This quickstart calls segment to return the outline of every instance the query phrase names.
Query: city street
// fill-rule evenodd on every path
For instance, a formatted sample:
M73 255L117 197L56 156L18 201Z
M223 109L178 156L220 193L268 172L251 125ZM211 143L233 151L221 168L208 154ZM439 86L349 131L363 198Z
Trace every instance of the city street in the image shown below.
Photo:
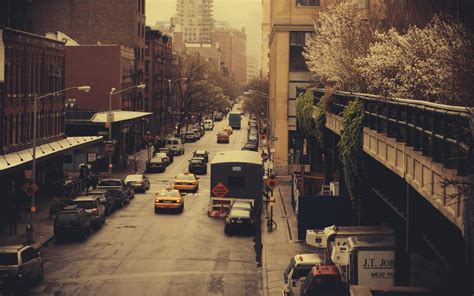
M247 117L243 119L241 131L234 131L229 144L216 144L216 135L227 123L226 119L217 123L213 131L208 131L197 143L185 143L185 155L175 157L174 161L164 173L148 174L152 187L146 194L138 193L129 205L109 216L103 228L95 232L85 242L51 243L41 250L45 260L45 279L30 289L31 294L51 295L57 293L88 295L170 295L260 295L262 287L261 272L256 266L252 237L226 236L224 232L224 222L220 219L209 218L206 213L210 193L209 182L209 175L200 176L200 188L198 193L185 195L185 209L182 214L154 213L153 202L155 192L168 187L174 176L187 170L188 161L195 149L207 149L210 153L210 162L217 151L240 149L246 140Z

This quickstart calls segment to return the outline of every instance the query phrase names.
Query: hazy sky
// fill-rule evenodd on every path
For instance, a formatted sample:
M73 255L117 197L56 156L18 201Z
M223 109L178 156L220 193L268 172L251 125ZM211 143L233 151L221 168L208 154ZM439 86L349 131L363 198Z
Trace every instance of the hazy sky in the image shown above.
M246 27L247 39L247 54L257 56L260 60L261 52L261 0L214 0L214 19L217 21L228 21L230 25L237 28ZM146 24L152 26L158 21L169 21L170 17L175 16L176 6L176 0L146 0Z

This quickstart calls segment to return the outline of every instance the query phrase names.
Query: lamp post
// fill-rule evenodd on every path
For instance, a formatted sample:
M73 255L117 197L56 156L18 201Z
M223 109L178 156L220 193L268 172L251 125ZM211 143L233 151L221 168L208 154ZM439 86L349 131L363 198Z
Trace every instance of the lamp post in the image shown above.
M37 135L37 101L46 97L51 96L57 95L66 91L75 89L80 91L89 92L91 88L90 86L77 86L75 87L69 87L62 90L46 94L39 96L35 95L34 100L33 119L33 123L32 156L32 169L31 184L36 184L36 157ZM32 196L30 212L29 221L27 228L27 243L29 244L33 243L33 232L34 234L32 218L33 220L33 213L36 212L35 196L35 192L33 192Z
M172 80L170 79L168 79L168 98L170 97L172 86L177 82L181 80L187 81L188 79L189 78L182 77L177 79L172 82ZM161 112L161 119L162 125L164 121L163 114L164 106L164 102L162 99ZM174 114L173 116L173 130L175 125L174 120ZM179 133L180 135L180 131L176 131ZM159 135L163 137L165 135ZM163 128L159 129L162 130L162 129Z
M145 84L141 84L133 86L132 86L119 91L114 91L117 89L113 88L112 87L109 93L109 109L107 117L108 129L108 136L109 144L112 140L112 124L113 120L112 105L112 95L118 94L129 90L137 88L140 89L144 89L146 85ZM112 155L113 154L109 153L108 168L108 173L110 179L112 172Z

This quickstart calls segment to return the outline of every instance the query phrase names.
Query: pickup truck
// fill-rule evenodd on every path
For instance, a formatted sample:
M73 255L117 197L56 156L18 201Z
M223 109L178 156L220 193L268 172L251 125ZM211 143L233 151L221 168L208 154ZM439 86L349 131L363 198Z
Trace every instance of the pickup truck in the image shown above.
M118 205L119 207L123 207L125 203L129 203L134 197L134 190L132 186L125 183L123 179L103 179L99 181L97 188L98 189L110 190L111 194L115 197L115 205Z

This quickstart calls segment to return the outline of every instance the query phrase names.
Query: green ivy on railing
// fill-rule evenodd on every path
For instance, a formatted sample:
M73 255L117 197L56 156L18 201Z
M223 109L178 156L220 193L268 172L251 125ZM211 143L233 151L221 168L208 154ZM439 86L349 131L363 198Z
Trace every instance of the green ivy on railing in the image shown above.
M342 113L343 120L342 123L342 134L338 145L343 165L345 184L348 192L351 197L354 210L357 216L357 219L360 224L361 211L361 199L360 186L365 178L365 170L363 164L363 123L364 119L363 104L360 100L357 99L352 101L347 105Z
M323 147L324 141L325 116L325 112L323 107L321 99L315 108L313 104L313 92L309 90L299 95L296 100L296 109L298 125L306 136L314 136L317 140L321 147ZM315 112L313 118L313 111Z

